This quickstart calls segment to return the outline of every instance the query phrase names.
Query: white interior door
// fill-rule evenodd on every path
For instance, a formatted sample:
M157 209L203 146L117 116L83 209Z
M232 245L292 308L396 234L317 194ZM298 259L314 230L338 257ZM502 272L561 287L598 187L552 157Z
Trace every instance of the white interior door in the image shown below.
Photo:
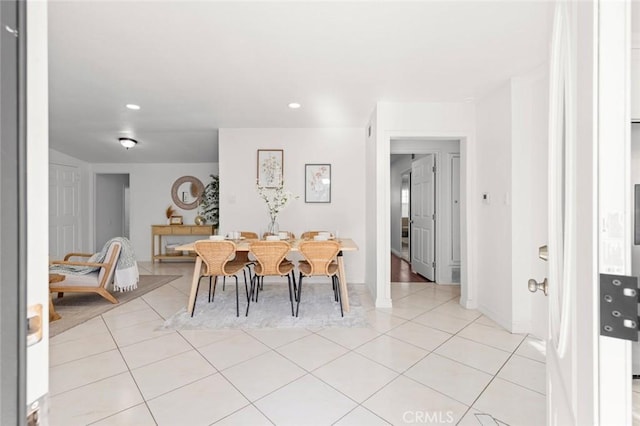
M629 2L557 2L553 30L550 77L549 153L549 217L548 266L549 322L546 346L548 425L582 424L631 425L631 367L629 342L599 335L599 273L629 274L631 229L628 212L629 202L629 112L627 103L629 80Z
M412 162L411 191L411 259L412 270L430 280L435 281L435 154L429 154Z
M575 216L575 118L574 113L575 101L572 84L572 74L569 15L566 3L558 1L555 12L552 43L550 77L549 156L549 240L548 245L549 273L548 291L549 295L549 323L546 346L548 425L562 425L577 424L577 415L574 406L576 370L574 337L575 309L575 241L576 237Z
M51 259L57 259L67 253L80 251L80 221L79 208L80 204L79 193L80 172L77 167L54 164L50 165L49 182L50 189L49 200L50 204L49 213L49 255Z

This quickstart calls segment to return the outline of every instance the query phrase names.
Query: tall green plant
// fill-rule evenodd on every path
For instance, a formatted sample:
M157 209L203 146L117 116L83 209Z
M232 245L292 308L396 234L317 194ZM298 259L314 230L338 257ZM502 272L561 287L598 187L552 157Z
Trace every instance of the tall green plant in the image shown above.
M217 227L219 224L219 177L216 175L210 175L212 180L206 185L200 202L200 212L207 222Z

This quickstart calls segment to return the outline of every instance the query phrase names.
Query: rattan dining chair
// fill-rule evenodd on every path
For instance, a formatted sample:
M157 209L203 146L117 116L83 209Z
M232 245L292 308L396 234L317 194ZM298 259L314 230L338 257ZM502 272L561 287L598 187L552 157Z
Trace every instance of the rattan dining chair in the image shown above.
M217 281L218 276L226 277L231 276L235 277L236 287L236 306L237 316L239 316L239 304L238 281L237 273L245 267L245 263L234 258L236 251L236 245L230 241L221 241L201 240L194 243L196 254L202 259L205 266L204 272L201 272L196 290L196 298L200 283L200 280L204 277L209 277L209 302L213 302L215 295L215 288ZM246 277L245 275L245 289L247 300L249 296ZM213 284L213 294L211 290L213 276L216 280ZM195 311L195 305L191 317Z
M295 239L295 235L293 232L287 231L280 231L280 232L276 234L269 232L265 232L263 233L263 237L265 240L267 236L270 236L277 235L281 232L286 232L288 236L287 237L288 240L292 240Z
M252 279L252 272L251 267L255 265L254 261L250 260L248 256L248 252L244 251L236 252L235 260L239 262L244 262L246 270L247 271L243 270L243 274L245 274L245 282L246 280L246 272L250 273L249 274L249 283ZM248 240L258 240L258 234L254 232L246 231L240 231L241 238ZM226 280L223 279L223 292L226 287Z
M340 303L341 316L344 316L342 302L339 289L338 269L338 265L334 260L340 249L340 244L335 241L303 241L299 243L299 251L305 259L298 262L298 267L300 272L297 290L297 303L295 316L298 316L301 294L303 277L318 276L327 276L331 277L334 294L334 300Z
M304 240L311 240L321 232L327 232L325 231L306 231L301 234L301 239Z
M254 277L251 284L250 294L248 299L246 315L248 315L250 300L255 296L255 301L258 302L258 295L263 286L265 276L286 276L288 280L289 295L291 306L291 314L294 315L293 307L292 284L294 265L290 262L286 262L285 256L290 250L290 245L285 241L255 241L250 244L250 252L255 258Z
M287 240L291 241L296 239L294 238L296 238L294 233L289 231L279 231L282 232L286 232L288 236ZM296 293L296 286L295 275L293 275L293 280L294 296ZM266 237L275 235L275 234L268 232L264 232L263 236L264 240ZM284 264L288 263L293 264L293 262L286 258L283 261ZM261 283L260 290L264 289L263 288L263 285Z

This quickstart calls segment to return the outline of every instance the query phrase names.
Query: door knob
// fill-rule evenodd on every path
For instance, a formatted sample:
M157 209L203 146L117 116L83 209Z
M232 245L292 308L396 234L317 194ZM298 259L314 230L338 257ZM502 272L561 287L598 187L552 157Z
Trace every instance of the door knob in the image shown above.
M534 293L538 290L543 290L545 297L548 293L548 281L546 277L541 283L539 283L534 279L529 279L528 282L528 287L529 291Z

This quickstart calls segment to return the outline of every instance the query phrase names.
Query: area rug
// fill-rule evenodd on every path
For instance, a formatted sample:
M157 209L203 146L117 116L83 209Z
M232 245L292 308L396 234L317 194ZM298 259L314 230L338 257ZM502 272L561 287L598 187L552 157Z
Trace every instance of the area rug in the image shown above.
M339 303L334 301L331 283L310 283L303 286L298 318L292 316L287 284L265 283L264 290L260 292L258 302L251 302L248 316L244 316L247 304L244 284L239 284L240 298L240 317L236 317L236 308L235 285L227 282L226 290L222 291L222 286L218 285L213 302L208 303L208 281L202 279L193 317L188 314L185 307L166 320L162 328L167 329L213 329L236 328L301 328L324 327L368 327L366 313L355 290L349 289L350 311L341 317Z
M120 292L112 293L118 300L119 304L113 304L97 294L87 293L65 293L63 298L57 298L57 294L53 294L53 301L56 312L61 315L61 319L51 322L49 328L49 335L52 337L75 326L80 324L147 293L180 277L180 275L140 275L140 277L137 289L129 292Z

